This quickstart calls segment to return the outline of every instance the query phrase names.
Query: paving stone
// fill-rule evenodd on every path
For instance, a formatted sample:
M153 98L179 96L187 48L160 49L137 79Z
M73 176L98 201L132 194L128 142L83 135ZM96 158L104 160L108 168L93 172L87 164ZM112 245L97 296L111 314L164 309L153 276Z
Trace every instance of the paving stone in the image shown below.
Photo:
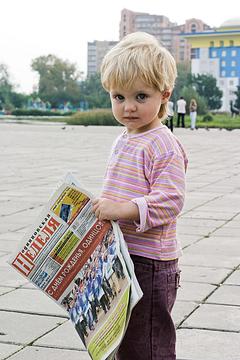
M60 324L66 321L66 319L55 317L53 317L34 315L17 313L1 311L1 333L4 333L4 335L0 336L0 341L8 343L15 343L23 345L32 342L37 339L44 334L58 326Z
M234 215L236 215L236 212L232 211L227 212L227 211L206 211L194 210L187 216L190 218L209 219L219 220L223 220L228 221L226 220L231 220ZM191 222L188 223L191 224Z
M182 325L182 327L198 328L207 329L212 329L222 331L227 331L240 332L240 308L233 306L228 306L209 304L203 304L187 319L186 319Z
M0 287L0 295L2 295L9 292L14 290L14 288L10 287Z
M213 284L218 284L222 282L231 271L230 269L220 268L209 267L191 266L187 266L181 265L181 261L180 260L181 276L181 280L185 282L188 281L193 282L197 282Z
M80 350L84 350L84 346L71 321L67 321L57 328L39 339L33 344L37 346L51 347L66 348Z
M0 270L2 267L9 268L8 259L9 261L10 255L9 253L6 254L5 252L3 255L3 252L1 256L0 254ZM0 272L1 274L1 269Z
M238 286L227 285L223 285L217 289L209 298L207 301L207 303L215 303L222 304L235 305L239 306L240 304L240 287Z
M17 248L19 245L19 241L14 240L8 241L10 240L0 240L0 251L5 251L11 253L15 252Z
M0 286L4 285L5 286L10 286L17 287L26 283L27 282L25 278L18 273L18 272L11 268L9 264L7 265L9 266L1 266L0 269Z
M240 270L235 270L232 274L224 283L224 284L231 285L236 285L240 286Z
M1 223L0 234L8 232L13 232L18 230L18 229L23 227L24 226L19 224L8 222L6 222L2 224Z
M214 290L214 285L221 284L225 277L240 264L238 233L240 229L240 192L239 183L240 167L239 160L240 146L239 137L240 131L231 132L215 130L207 131L203 129L193 133L186 129L176 128L175 132L186 148L189 159L186 200L183 211L179 219L178 236L184 248L184 254L180 261L182 269L182 280L173 314L176 325L193 321L195 325L214 327L214 331L178 329L177 333L180 337L179 360L217 360L239 360L239 333L226 331L222 332L216 331L218 327L226 326L233 330L239 321L233 324L233 313L239 309L239 269L235 271L209 298L206 303L198 308L199 303ZM0 194L0 272L0 317L3 312L13 323L13 318L25 317L22 323L31 324L32 318L36 316L37 322L44 321L44 331L59 318L66 320L60 312L61 308L34 287L9 266L6 262L16 242L20 241L29 225L47 201L60 179L70 169L86 188L95 194L100 194L101 185L110 148L116 136L122 132L122 127L94 127L67 126L63 132L62 125L34 125L4 124L0 122L0 131L0 154L0 171L1 175ZM38 339L34 338L36 346L28 346L12 358L23 360L62 359L89 359L86 352L77 351L80 342L71 323L67 322ZM228 319L225 324L217 313L217 308L223 314L222 308L227 308ZM11 346L0 343L0 359L3 353L2 346ZM41 330L37 326L32 335ZM14 342L14 333L9 332ZM7 294L5 289L14 291ZM208 234L212 235L208 238L202 238ZM43 316L32 315L39 312ZM214 309L208 317L207 312Z
M177 329L177 360L239 360L240 346L240 333L234 333L214 331L205 330L185 329Z
M6 359L7 357L11 355L17 351L21 349L21 346L14 345L10 344L5 344L0 342L0 360Z
M10 310L21 312L34 313L39 314L52 315L56 316L67 317L66 312L58 305L41 291L36 289L36 291L29 289L17 289L10 293L5 294L0 297L0 309L5 311Z
M68 359L75 360L90 360L90 358L87 352L81 351L62 349L46 348L31 346L32 347L27 347L16 354L10 357L9 358L9 359L14 360L41 360L45 359L50 360L64 360Z
M190 224L192 228L193 227L203 227L203 226L210 229L215 229L225 224L225 221L221 220L207 219L202 219L194 218L196 219L191 219L191 223L189 223L189 218L186 218L183 216L178 219L178 225L185 226L187 229Z
M34 284L30 282L26 282L25 284L21 285L21 287L19 288L24 289L39 290Z
M19 240L19 235L14 232L8 232L0 234L0 243L3 240L9 240L7 241L15 240Z
M220 268L225 268L232 269L238 266L240 261L238 257L231 257L223 255L216 255L208 254L207 249L204 254L199 254L191 253L191 248L186 248L184 251L183 256L181 260L182 265L189 265L193 266L197 264L199 266L213 267Z
M173 308L172 314L175 325L178 326L194 309L199 305L193 302L183 301L177 300Z
M239 260L239 264L240 262L240 250L238 253L236 250L239 245L239 238L235 237L218 237L214 235L215 236L211 236L208 238L201 239L200 241L189 248L185 250L185 254L189 252L193 254L205 254L207 248L207 253L211 255L211 254L216 256L221 255L224 253L225 256L233 257L237 257ZM226 245L227 242L227 247Z
M178 290L178 294L177 296L178 300L185 301L193 301L200 302L204 300L215 288L217 287L212 285L203 283L185 282L181 282L181 286Z
M240 229L238 228L228 226L230 227L228 227L224 226L219 229L218 229L214 232L214 236L218 236L217 237L221 236L225 238L227 237L228 238L237 237L239 240L240 234Z
M182 213L179 218L185 218L184 211L185 213L185 207L189 208L187 209L189 210L195 208L200 205L202 205L206 203L206 199L209 201L213 200L217 197L219 197L219 194L217 193L207 191L207 189L203 189L205 190L197 191L193 192L186 197L184 208ZM190 166L187 172L187 191L188 189L189 184L192 180L189 174L190 170L191 172L191 168ZM193 219L193 223L198 220L199 222L199 219ZM205 219L203 220L208 220L209 222L209 219ZM193 161L196 162L195 158ZM198 176L202 176L200 175L195 175ZM214 220L212 219L210 220L212 221Z
M178 235L178 239L180 243L182 248L184 249L185 247L190 245L196 242L202 238L202 236L201 235L193 234L185 234L179 233Z
M191 220L189 220L189 224L188 226L184 225L180 225L177 230L178 232L178 234L182 235L182 236L186 234L193 235L198 235L199 238L207 235L211 233L214 229L212 229L207 227L201 226L197 227L195 226L191 226Z
M236 217L231 221L227 222L224 226L224 228L238 228L239 232L240 230L240 218Z

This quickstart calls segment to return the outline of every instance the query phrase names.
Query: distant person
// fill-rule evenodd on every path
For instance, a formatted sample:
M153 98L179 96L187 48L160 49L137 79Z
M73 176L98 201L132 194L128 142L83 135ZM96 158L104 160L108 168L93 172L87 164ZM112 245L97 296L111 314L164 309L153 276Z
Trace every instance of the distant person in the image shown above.
M195 98L191 99L189 107L190 118L191 124L191 130L194 130L196 127L197 111L197 103L195 99L193 99Z
M184 129L185 125L185 121L186 107L186 102L183 97L179 97L181 98L177 101L177 127L181 126L180 125L180 119L181 121L181 125Z
M168 101L167 106L168 104L167 111L167 116L168 114L166 124L171 131L173 132L173 125L174 109L174 103L172 101Z
M236 117L235 116L240 114L240 110L236 107L234 106L233 101L230 101L230 105L231 115L232 117Z
M185 184L185 173L187 161L183 147L177 138L161 123L167 112L167 103L171 95L176 76L176 64L171 54L152 36L146 33L136 32L126 36L105 55L101 68L101 79L104 88L109 92L114 116L118 122L126 127L115 142L105 175L101 197L93 200L93 211L99 220L114 220L118 221L135 267L136 276L144 294L132 312L126 333L116 355L116 360L138 360L161 359L176 360L175 346L176 340L176 331L171 315L172 308L175 303L179 281L179 270L178 261L181 251L176 236L176 228L177 218L184 204Z

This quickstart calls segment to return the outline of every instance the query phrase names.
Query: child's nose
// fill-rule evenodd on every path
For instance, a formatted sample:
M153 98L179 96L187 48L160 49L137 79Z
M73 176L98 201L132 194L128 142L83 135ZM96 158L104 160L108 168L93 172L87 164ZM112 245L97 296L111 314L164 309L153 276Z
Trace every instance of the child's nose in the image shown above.
M125 104L125 111L128 112L136 111L136 104L132 101L126 101Z

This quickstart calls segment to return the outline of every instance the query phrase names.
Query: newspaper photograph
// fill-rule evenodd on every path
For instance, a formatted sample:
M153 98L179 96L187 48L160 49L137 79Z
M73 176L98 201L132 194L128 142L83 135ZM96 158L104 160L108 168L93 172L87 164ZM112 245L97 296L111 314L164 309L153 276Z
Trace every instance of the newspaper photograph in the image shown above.
M123 337L133 308L141 297L142 293L134 273L134 267L128 252L121 230L116 222L98 220L92 210L92 203L93 195L82 189L72 175L68 174L62 183L54 193L36 221L24 237L19 248L10 258L9 264L59 305L66 310L82 342L93 360L103 360L112 358Z

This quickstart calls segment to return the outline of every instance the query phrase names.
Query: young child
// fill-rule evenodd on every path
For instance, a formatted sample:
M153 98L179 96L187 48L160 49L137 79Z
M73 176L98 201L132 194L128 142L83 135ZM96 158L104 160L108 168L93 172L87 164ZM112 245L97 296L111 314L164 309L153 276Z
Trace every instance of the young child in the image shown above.
M166 115L167 103L172 91L176 76L176 67L174 59L166 49L162 47L154 37L145 33L136 32L127 36L108 52L103 61L101 69L102 84L110 95L113 113L118 122L126 127L115 143L106 173L101 198L93 200L93 210L98 218L118 221L128 246L129 252L134 263L137 278L144 294L142 298L133 310L128 328L117 354L117 360L176 360L175 349L176 336L175 327L171 317L171 311L175 301L179 280L178 257L182 254L176 238L176 220L183 206L185 189L185 173L187 161L182 145L165 125L160 122Z

